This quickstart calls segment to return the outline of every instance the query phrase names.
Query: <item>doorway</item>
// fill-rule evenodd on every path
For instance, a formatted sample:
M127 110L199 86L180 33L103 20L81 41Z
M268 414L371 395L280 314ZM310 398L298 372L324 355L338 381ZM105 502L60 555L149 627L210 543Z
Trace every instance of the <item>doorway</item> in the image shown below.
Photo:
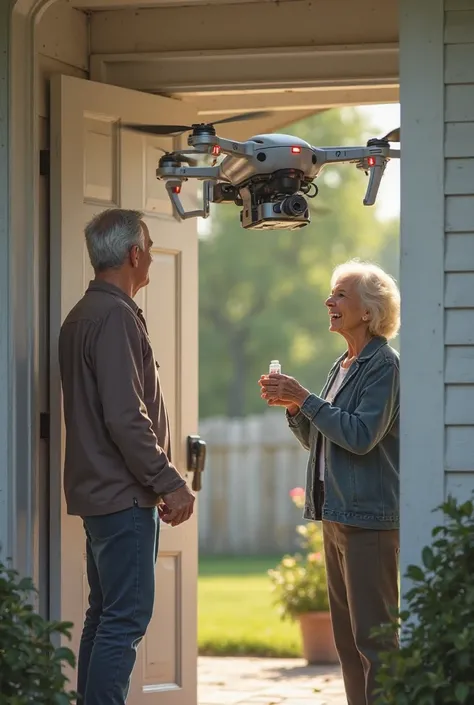
M374 260L398 280L399 246L399 163L394 159L387 167L375 210L362 206L366 178L351 165L333 166L317 180L320 191L312 204L312 225L298 231L284 233L245 231L240 227L237 206L215 206L210 220L201 224L200 243L200 434L208 443L208 460L200 500L199 646L201 655L200 685L206 698L212 685L233 691L233 671L241 672L246 683L258 672L272 678L280 658L295 658L280 665L289 680L296 672L301 680L317 678L317 670L310 676L301 669L301 640L298 625L281 621L271 593L271 581L267 573L286 555L300 551L298 526L304 527L301 509L294 506L289 494L303 485L308 454L292 438L281 410L267 410L258 393L258 375L266 373L270 360L279 359L285 373L294 375L305 387L318 393L335 358L342 352L341 342L327 332L327 314L324 305L333 266L353 257ZM280 130L304 138L312 144L364 144L368 138L385 134L400 123L399 104L332 109ZM270 267L275 269L274 277L267 273Z

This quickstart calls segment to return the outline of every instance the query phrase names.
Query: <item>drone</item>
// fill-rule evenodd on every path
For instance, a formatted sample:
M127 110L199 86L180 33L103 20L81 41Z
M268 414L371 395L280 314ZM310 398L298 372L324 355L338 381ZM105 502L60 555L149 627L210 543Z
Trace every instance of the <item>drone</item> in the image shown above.
M154 136L176 136L188 132L188 150L165 152L156 169L156 178L163 181L178 218L207 218L210 213L210 203L233 203L242 208L240 215L241 224L244 229L297 229L310 224L310 210L307 199L315 197L319 191L314 181L326 165L338 163L353 163L369 177L363 204L368 207L375 203L383 174L389 159L400 158L400 150L392 149L391 142L400 142L400 129L393 130L381 138L370 139L366 146L348 147L315 147L300 138L284 134L267 134L257 135L243 142L217 137L215 125L264 117L272 113L260 111L235 116L214 122L189 125L166 125L122 124L123 128ZM183 183L191 179L203 181L203 203L201 209L185 211L180 198Z

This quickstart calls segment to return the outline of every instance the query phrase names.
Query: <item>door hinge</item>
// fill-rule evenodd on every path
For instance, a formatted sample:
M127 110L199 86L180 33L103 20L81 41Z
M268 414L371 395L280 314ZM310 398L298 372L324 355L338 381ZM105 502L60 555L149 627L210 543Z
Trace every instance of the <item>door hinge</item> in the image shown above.
M49 440L50 438L50 414L46 412L40 412L40 422L39 427L40 435L40 439Z
M39 164L40 172L40 176L50 176L50 150L40 150Z

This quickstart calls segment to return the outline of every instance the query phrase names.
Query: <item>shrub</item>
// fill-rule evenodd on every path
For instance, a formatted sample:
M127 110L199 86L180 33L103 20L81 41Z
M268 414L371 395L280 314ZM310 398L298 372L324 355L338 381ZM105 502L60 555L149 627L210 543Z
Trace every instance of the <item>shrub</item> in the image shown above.
M326 577L326 571L323 552L323 540L320 524L312 522L297 527L303 552L292 555L285 555L276 568L268 571L273 587L275 602L279 609L282 618L294 619L300 614L310 612L329 611ZM304 503L304 489L295 487L290 493L293 502L301 509Z
M378 704L383 705L448 705L461 704L472 705L474 701L474 517L472 500L459 505L452 497L440 507L445 517L444 524L434 528L432 545L425 547L422 553L422 567L411 565L405 573L412 586L405 595L406 609L398 615L398 625L402 626L400 650L384 654L378 680L380 687ZM394 625L377 630L379 636L398 626Z
M72 624L62 622L48 622L35 612L30 602L35 591L32 581L26 578L20 579L17 572L0 563L0 702L4 705L66 705L74 699L75 693L65 691L67 679L61 671L64 661L74 667L74 655L67 647L54 648L51 639L55 634L69 636Z

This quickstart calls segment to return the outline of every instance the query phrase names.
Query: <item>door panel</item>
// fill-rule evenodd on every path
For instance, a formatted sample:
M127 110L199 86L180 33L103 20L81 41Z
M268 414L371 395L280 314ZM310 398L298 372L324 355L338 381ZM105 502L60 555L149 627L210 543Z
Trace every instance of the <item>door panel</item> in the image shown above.
M148 137L119 129L119 121L179 123L197 118L191 108L177 101L65 76L54 76L51 87L51 214L52 218L51 275L52 424L51 459L52 477L56 479L52 500L55 511L51 527L53 544L52 607L54 616L75 622L73 648L77 652L88 590L84 570L84 536L80 519L67 516L61 487L64 441L57 356L57 341L61 322L84 292L92 275L83 233L85 223L103 208L117 207L142 210L154 244L149 286L137 294L136 301L144 311L160 371L160 376L169 412L173 443L173 459L183 473L185 466L185 438L197 429L197 221L176 222L163 184L156 180L155 171L162 150L178 147L170 138ZM147 636L139 650L129 701L131 705L191 705L196 702L196 596L197 574L197 521L196 517L179 528L161 527L160 552L156 573L157 591L155 610Z

